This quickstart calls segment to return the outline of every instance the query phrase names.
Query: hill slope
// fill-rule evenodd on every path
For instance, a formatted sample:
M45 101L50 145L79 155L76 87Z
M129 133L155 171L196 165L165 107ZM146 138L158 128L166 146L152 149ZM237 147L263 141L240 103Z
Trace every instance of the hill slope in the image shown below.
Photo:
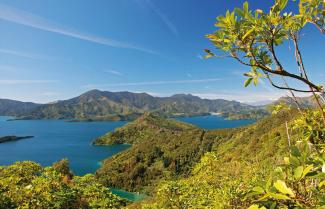
M168 180L190 176L192 167L199 162L202 156L207 152L213 151L217 154L218 162L215 173L222 174L223 178L231 176L235 178L250 175L245 171L265 165L272 165L280 159L282 159L282 155L287 148L287 142L284 121L292 119L289 113L283 113L276 116L264 119L252 125L238 128L208 131L175 121L159 118L149 114L117 130L98 139L93 143L98 144L131 143L134 144L130 149L104 161L103 166L97 171L96 175L102 183L108 186L123 188L132 191L147 191L152 192L153 187L159 183L162 179ZM295 113L291 115L294 117Z
M33 110L40 106L40 104L38 104L30 102L22 102L14 100L4 99L0 99L0 115L11 116L15 116L20 115Z
M103 166L95 173L99 180L107 186L121 188L131 191L139 191L154 185L157 181L165 178L169 179L175 176L182 176L188 174L192 166L197 162L203 154L211 149L211 140L205 137L205 131L192 125L172 120L161 118L152 114L146 114L135 121L121 128L117 129L114 133L105 135L94 142L96 144L129 143L133 144L131 148L104 161Z

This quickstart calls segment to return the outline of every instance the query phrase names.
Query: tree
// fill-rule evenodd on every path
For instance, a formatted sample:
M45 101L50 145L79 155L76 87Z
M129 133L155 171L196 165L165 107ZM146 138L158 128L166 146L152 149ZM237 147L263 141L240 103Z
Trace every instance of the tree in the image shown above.
M303 60L302 54L299 45L301 30L309 23L314 25L319 29L322 34L325 34L325 4L323 0L300 0L298 4L300 13L296 14L283 12L287 4L288 0L276 0L275 3L267 13L259 9L253 11L249 10L248 2L243 3L243 8L235 8L233 12L227 11L226 16L218 16L216 24L217 30L212 34L205 36L213 43L216 48L221 50L225 53L225 57L233 58L242 64L251 68L250 72L243 74L248 77L245 83L245 88L253 82L257 86L259 78L265 78L276 88L290 91L292 96L295 98L294 92L312 93L322 114L324 124L325 122L325 111L322 105L318 94L324 94L325 91L323 86L310 81ZM291 69L286 69L280 59L277 52L277 47L284 44L285 42L289 42L293 44L294 48L294 54L297 65L297 70ZM294 88L290 87L286 79L290 78L303 84L308 88ZM216 54L206 48L207 56L205 58L216 57ZM283 81L283 85L276 83L275 78L279 77Z

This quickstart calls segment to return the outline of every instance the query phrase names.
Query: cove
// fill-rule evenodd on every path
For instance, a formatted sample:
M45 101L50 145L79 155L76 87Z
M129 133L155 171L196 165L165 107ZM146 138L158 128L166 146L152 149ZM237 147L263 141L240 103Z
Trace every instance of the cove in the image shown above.
M0 136L12 135L21 136L34 136L33 138L24 140L2 143L0 146L0 165L8 165L18 161L22 161L29 160L37 162L44 166L49 166L54 162L64 158L68 158L73 172L77 175L83 175L89 173L94 173L100 166L100 161L115 154L127 149L130 145L91 146L92 140L118 127L123 126L126 122L119 121L117 122L66 122L62 120L22 120L8 121L9 117L0 116Z
M185 117L178 117L174 119L176 119L183 122L190 123L204 129L214 129L233 128L251 124L257 121L251 119L233 120L228 120L223 117L215 115L209 115L207 116Z

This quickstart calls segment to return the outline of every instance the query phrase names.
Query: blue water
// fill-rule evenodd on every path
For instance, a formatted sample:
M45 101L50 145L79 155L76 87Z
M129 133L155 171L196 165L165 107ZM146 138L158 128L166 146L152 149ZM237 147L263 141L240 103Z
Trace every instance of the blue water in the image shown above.
M117 122L66 122L62 120L25 120L7 121L11 117L0 116L0 136L12 135L23 136L34 136L34 138L0 144L0 165L6 165L14 163L16 161L30 160L38 162L43 166L47 166L63 158L69 158L71 168L75 174L82 175L95 172L100 166L100 161L128 148L130 145L98 146L92 146L91 143L95 138L126 124L126 122L119 121ZM255 120L225 120L224 118L216 116L200 116L196 117L184 117L175 119L193 124L199 127L207 129L228 128L236 127L253 123Z
M78 175L83 175L87 173L94 173L100 166L100 161L128 148L130 145L98 146L91 146L92 140L118 127L123 126L126 122L66 122L62 120L27 120L7 121L8 117L0 116L0 136L10 135L25 136L34 136L34 138L21 140L12 142L8 142L0 144L0 165L6 165L14 163L16 161L30 160L35 161L44 166L50 165L54 162L64 158L68 158L73 172Z
M145 199L147 197L149 197L147 195L143 194L136 193L130 192L128 192L124 190L112 188L109 188L112 193L114 193L114 194L129 200L134 202Z
M229 128L233 128L237 127L251 124L255 122L255 120L226 120L225 118L218 116L211 115L207 116L187 117L179 117L175 119L185 122L190 123L204 129L214 129Z

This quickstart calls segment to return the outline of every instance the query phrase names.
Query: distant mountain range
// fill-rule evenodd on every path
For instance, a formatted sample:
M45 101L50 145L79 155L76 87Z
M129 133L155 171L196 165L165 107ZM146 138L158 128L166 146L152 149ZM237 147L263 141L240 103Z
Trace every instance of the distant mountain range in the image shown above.
M251 118L247 116L252 112L261 111L261 114L265 114L260 108L248 105L235 101L229 101L221 99L211 100L205 99L189 94L179 94L168 97L155 97L145 93L119 92L111 92L107 91L91 90L75 98L44 104L27 103L15 101L7 102L9 100L0 100L0 114L14 116L18 119L59 119L82 120L88 121L95 120L128 120L136 118L146 112L157 112L169 116L185 116L206 115L212 113L216 113L228 117L232 117L235 115L242 114L244 118Z
M220 99L211 100L205 99L189 94L177 94L170 97L155 97L145 93L119 92L114 92L95 90L91 90L77 97L71 99L54 102L46 104L38 104L4 99L0 99L0 115L7 115L14 116L18 119L62 119L82 121L117 120L129 120L134 119L146 112L157 112L170 117L181 116L207 115L212 113L221 115L230 119L245 119L249 118L258 119L268 114L264 106L254 106L245 104L235 101L231 101ZM309 98L299 98L305 106L313 105ZM290 104L293 102L288 98L283 97L279 100Z
M46 104L38 104L4 99L0 99L0 115L7 115L14 116L18 119L59 119L82 120L127 120L136 118L146 112L158 112L170 116L189 116L210 114L212 112L227 116L234 115L241 113L247 113L253 111L257 111L259 108L233 101L229 101L221 99L212 100L204 99L188 94L179 94L168 97L155 97L145 93L119 92L112 92L95 90L91 90L77 97L71 99L54 102Z

